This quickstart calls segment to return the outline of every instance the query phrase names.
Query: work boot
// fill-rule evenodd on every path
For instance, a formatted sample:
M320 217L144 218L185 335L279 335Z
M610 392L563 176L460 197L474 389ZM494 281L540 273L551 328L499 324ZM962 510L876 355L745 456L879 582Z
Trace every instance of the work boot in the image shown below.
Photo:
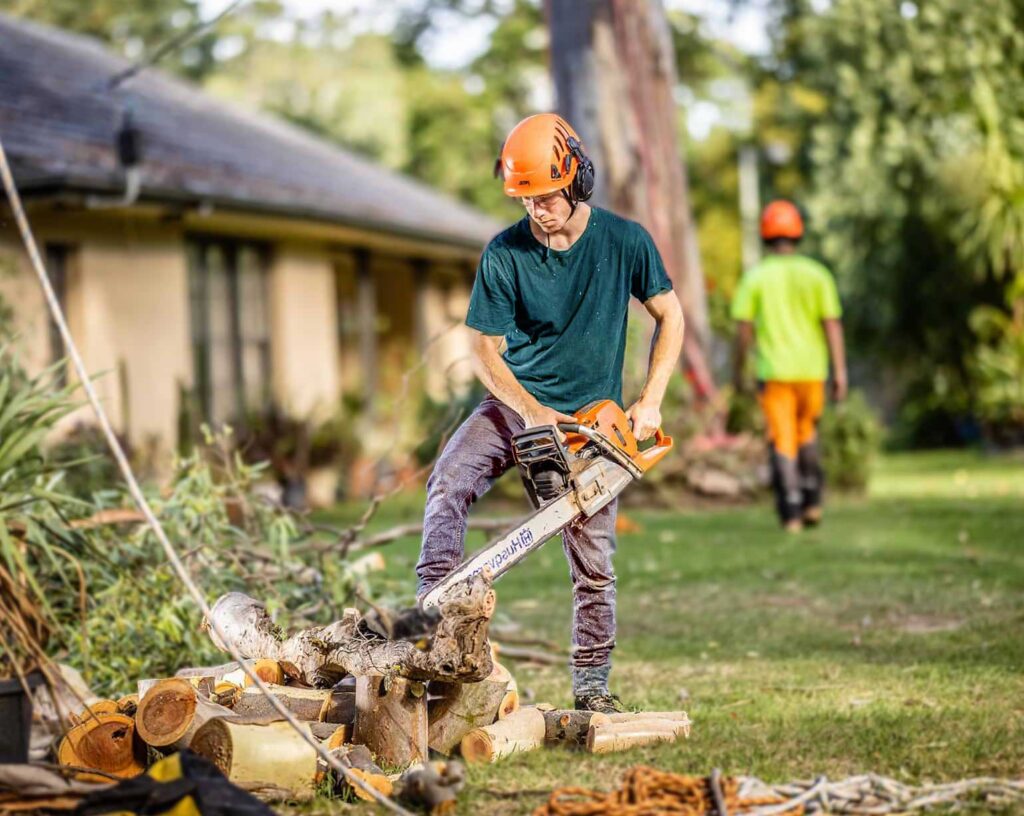
M816 506L806 507L803 511L802 520L804 526L811 527L816 527L821 523L823 515L822 506Z
M792 519L787 521L783 524L783 528L787 533L794 534L802 532L803 528L803 522L799 519Z
M618 696L610 693L605 692L592 694L576 695L573 707L577 710L596 712L606 714L622 713L626 711Z

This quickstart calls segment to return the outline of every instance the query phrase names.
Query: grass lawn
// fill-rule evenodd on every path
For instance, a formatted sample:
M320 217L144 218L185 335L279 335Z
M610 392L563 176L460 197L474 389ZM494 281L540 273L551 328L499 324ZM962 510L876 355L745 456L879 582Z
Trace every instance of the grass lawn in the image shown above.
M597 758L558 750L535 751L486 768L472 768L459 813L528 814L552 787L574 784L608 788L627 767L640 763L701 775L718 766L727 774L753 774L772 781L873 771L908 781L944 780L976 775L1024 776L1024 458L988 458L964 452L888 456L879 462L869 498L834 498L823 528L792 537L777 531L766 500L763 506L702 512L625 511L643 529L621 536L618 555L619 640L614 659L613 686L631 708L686 708L695 722L691 739L684 743ZM519 622L524 632L563 642L568 641L571 601L567 572L559 544L552 542L499 581L499 617ZM530 668L510 664L526 697L560 706L572 705L567 670L561 667ZM418 541L403 540L385 550L389 569L373 578L382 592L411 592ZM384 526L419 511L419 501L408 501L374 523ZM345 807L323 803L319 813Z

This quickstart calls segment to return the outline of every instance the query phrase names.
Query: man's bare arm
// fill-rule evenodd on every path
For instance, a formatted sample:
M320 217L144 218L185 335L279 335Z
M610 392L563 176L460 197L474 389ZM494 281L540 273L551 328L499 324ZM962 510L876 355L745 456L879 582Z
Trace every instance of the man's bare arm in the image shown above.
M825 332L833 370L833 396L836 401L841 401L846 398L848 390L848 384L845 347L842 320L831 318L822 320Z
M661 425L661 406L671 375L675 369L683 343L685 323L681 306L675 291L666 291L654 296L644 303L646 309L656 322L649 361L648 375L638 400L629 407L627 414L632 421L634 434L641 441L650 438Z
M739 321L737 325L737 334L734 365L734 384L738 390L742 390L745 384L745 377L746 361L754 341L754 325L752 321Z
M574 417L564 414L542 405L517 380L502 357L499 350L504 337L485 335L476 330L472 330L471 348L475 372L478 378L489 391L502 402L510 407L523 418L526 427L533 427L541 425L554 425L560 422L574 422Z

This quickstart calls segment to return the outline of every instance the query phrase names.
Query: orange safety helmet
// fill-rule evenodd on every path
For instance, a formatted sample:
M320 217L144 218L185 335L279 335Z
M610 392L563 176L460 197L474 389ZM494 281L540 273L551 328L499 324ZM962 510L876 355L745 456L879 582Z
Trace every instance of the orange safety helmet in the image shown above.
M496 168L496 175L502 178L506 195L514 197L540 196L564 189L574 204L589 199L594 188L594 168L573 128L561 117L550 112L528 116L514 127L504 142Z
M778 239L786 239L796 241L802 239L804 228L803 220L799 211L794 204L786 200L774 200L763 209L760 225L761 238L766 241Z

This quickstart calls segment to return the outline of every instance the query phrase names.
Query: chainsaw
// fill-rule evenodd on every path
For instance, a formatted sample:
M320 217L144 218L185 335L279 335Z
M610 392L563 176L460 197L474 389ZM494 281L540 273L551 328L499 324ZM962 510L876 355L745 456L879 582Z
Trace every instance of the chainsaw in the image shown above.
M535 511L512 530L471 556L421 597L420 604L424 610L436 607L452 588L486 569L494 581L569 525L590 518L607 505L631 483L640 479L673 448L673 439L657 429L652 445L641 451L624 411L612 400L603 400L591 404L575 413L576 422L530 428L512 437L513 456Z

